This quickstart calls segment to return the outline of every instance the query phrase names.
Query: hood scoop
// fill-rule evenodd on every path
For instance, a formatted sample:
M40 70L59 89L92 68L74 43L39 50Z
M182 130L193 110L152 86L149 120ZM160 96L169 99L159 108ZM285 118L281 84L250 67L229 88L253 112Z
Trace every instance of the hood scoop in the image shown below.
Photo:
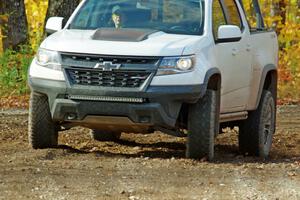
M133 42L139 42L148 39L148 36L159 31L155 30L135 29L125 29L105 28L100 28L102 29L97 29L91 38L94 40L116 41Z

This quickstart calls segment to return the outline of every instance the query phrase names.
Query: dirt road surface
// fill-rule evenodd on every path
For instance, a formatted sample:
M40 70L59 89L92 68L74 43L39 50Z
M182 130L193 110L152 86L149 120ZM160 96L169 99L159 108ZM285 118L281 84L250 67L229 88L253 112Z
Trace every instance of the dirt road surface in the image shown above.
M300 106L286 106L278 108L278 128L274 141L270 159L263 161L253 158L239 155L237 143L237 131L231 131L218 137L216 147L216 161L212 163L204 161L192 161L184 158L185 144L183 139L167 136L159 133L148 135L123 134L120 141L115 142L96 142L90 139L87 129L79 128L60 134L59 139L60 146L56 149L34 150L28 146L27 135L27 115L23 112L0 112L0 200L15 199L44 199L48 200L79 199L165 199L247 199L300 200Z

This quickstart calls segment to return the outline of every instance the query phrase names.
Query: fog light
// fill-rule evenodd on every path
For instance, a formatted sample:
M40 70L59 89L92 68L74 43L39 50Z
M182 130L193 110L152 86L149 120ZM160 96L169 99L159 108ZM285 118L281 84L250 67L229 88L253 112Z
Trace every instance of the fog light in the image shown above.
M77 119L77 115L74 113L71 113L67 114L67 118L66 116L67 120L76 120Z
M143 116L139 118L139 122L142 123L150 123L151 120L149 116Z

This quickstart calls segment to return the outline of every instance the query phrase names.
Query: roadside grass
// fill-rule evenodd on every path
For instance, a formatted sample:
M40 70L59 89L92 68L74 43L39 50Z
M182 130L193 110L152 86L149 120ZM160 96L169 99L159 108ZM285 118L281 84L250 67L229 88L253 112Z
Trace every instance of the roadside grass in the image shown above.
M3 98L3 97L20 96L26 94L28 94L29 90L27 83L27 72L34 55L34 51L32 49L29 45L20 46L18 51L12 50L11 49L7 50L0 55L0 97Z

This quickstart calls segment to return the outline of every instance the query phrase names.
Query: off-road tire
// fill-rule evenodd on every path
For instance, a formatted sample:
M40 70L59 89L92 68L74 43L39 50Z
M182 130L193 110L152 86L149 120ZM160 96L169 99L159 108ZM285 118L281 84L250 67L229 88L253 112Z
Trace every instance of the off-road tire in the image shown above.
M262 158L268 158L270 150L272 145L272 141L273 135L275 131L276 111L276 106L274 98L270 91L264 90L262 94L258 109L249 113L248 119L242 122L239 131L239 148L241 153L245 155L258 156Z
M49 105L47 96L39 94L33 93L31 93L30 101L28 127L28 134L29 142L32 148L36 149L51 148L56 147L58 143L58 133L56 129L55 124L52 119L51 117Z
M219 129L219 121L220 97L219 91L212 90L208 89L204 97L199 100L196 104L191 104L189 108L188 123L188 133L186 155L187 158L195 159L199 159L206 158L210 161L214 158L214 140L217 133L216 133Z
M121 135L121 133L108 132L96 130L92 130L91 129L90 134L92 138L93 139L97 141L115 141L119 139L120 139Z

